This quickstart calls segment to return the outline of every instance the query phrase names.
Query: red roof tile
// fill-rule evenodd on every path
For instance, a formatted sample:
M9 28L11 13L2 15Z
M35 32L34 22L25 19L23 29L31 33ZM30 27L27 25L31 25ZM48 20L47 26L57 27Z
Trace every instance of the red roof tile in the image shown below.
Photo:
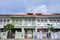
M37 13L37 14L30 13L26 14L0 14L0 16L60 16L60 14L42 14L40 13L41 14Z

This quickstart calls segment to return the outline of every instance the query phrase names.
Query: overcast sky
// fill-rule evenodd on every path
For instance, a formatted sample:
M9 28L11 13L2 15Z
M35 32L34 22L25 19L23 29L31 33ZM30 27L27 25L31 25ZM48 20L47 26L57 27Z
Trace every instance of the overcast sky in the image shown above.
M10 14L14 13L12 14L17 13L26 13L30 12L37 13L60 13L60 0L0 0L0 14Z

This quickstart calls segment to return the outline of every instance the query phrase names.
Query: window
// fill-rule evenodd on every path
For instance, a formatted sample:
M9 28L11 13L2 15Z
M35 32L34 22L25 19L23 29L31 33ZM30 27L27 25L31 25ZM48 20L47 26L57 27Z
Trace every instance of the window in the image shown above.
M36 20L31 20L34 21Z
M54 20L50 20L50 22L57 22L57 20L53 19Z
M21 19L19 23L18 21L19 25L22 25L22 21Z
M46 19L45 22L47 21Z
M27 20L25 20L24 25L27 25Z
M39 22L40 22L40 20L36 20Z
M2 20L0 20L0 24L2 24Z
M35 25L35 20L32 20L32 25Z
M57 22L60 22L60 20L57 20Z
M22 20L19 21L22 22Z
M12 21L15 22L15 20Z
M6 22L6 19L4 19L4 22Z
M27 21L26 19L25 21Z
M1 23L3 21L1 20L0 20Z
M32 20L27 20L30 21Z
M15 21L18 22L18 20Z
M56 22L56 20L52 20L55 22Z
M40 21L43 22L43 20Z
M52 20L49 21L52 22Z
M7 22L11 21L9 20L8 18Z

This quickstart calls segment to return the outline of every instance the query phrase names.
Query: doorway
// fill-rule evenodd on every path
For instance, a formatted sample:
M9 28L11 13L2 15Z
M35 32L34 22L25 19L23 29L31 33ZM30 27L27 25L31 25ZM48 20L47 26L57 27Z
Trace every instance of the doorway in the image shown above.
M33 37L33 32L34 28L27 28L23 29L25 30L25 38L30 39L34 38Z

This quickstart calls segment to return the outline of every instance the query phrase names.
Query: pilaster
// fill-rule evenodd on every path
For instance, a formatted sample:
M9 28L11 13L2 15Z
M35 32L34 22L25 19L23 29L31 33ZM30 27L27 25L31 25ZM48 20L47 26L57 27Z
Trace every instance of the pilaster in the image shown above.
M24 40L25 35L24 28L22 28L23 38Z

